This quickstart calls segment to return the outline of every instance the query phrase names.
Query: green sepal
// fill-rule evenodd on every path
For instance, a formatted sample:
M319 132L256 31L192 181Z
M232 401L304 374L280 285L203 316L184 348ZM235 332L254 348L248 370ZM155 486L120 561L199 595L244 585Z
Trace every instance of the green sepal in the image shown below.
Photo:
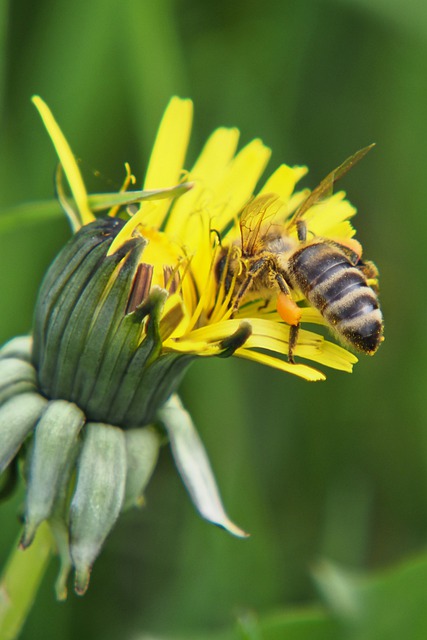
M135 506L141 506L143 503L143 493L150 479L156 465L160 448L163 438L157 429L148 426L143 428L131 429L124 432L125 436L127 459L127 470L125 491L125 495L122 510L123 511Z
M151 291L149 297L140 304L135 310L133 314L134 321L138 322L147 315L146 334L140 348L141 350L145 341L147 344L147 356L144 364L149 365L151 361L155 360L162 350L162 343L159 328L160 319L168 294L166 290L156 286Z
M148 424L152 421L145 415L144 411L140 412L137 422L128 425L125 417L137 391L140 382L148 363L157 357L161 350L162 345L159 333L159 320L163 307L168 295L166 290L154 286L149 296L133 313L129 314L129 319L138 324L148 317L145 321L145 334L142 341L133 354L129 354L130 358L121 380L116 379L115 389L111 397L112 399L108 407L109 421L124 427L131 426L143 426ZM143 396L148 389L142 389Z
M36 373L34 367L27 362L15 357L0 359L0 389L13 382L17 382L22 381L36 383Z
M88 266L88 258L97 247L107 244L106 248L100 250L96 255L95 264L107 251L116 234L120 231L125 223L119 219L101 219L84 227L72 237L58 255L50 267L43 280L39 291L34 318L34 332L33 361L38 368L40 368L46 342L47 330L52 318L58 313L57 306L60 302L65 287L72 286L76 279L78 286L81 278L80 269L83 262Z
M49 520L49 525L56 544L56 548L59 558L60 565L57 578L55 582L55 594L58 601L64 601L67 599L68 591L67 584L69 576L72 570L72 563L69 544L69 531L67 522L63 519L57 518L53 518Z
M79 432L85 421L84 413L74 404L63 400L55 400L50 402L46 410L36 426L33 446L28 475L28 484L26 498L25 521L25 527L21 545L24 549L31 543L38 527L41 522L50 517L60 488L62 476L67 466L69 458L76 444Z
M68 324L69 319L83 290L93 281L93 277L97 272L105 259L105 255L113 238L107 236L102 243L98 242L92 249L85 244L79 251L81 259L77 267L72 270L65 267L62 272L56 269L56 260L48 273L48 280L53 270L57 279L58 295L54 297L52 292L45 291L46 298L52 297L53 303L51 308L44 308L43 285L39 297L39 301L36 305L34 339L34 350L36 366L39 374L39 382L44 392L51 397L51 387L55 377L57 365L57 356L60 348L63 336ZM43 330L37 326L43 320ZM38 344L41 348L40 355L37 354ZM74 237L79 239L78 234Z
M24 361L31 362L33 341L32 336L19 336L14 338L13 338L3 345L0 349L0 359L9 358L17 358Z
M117 270L124 268L120 264L127 252L141 242L138 238L124 245L114 254L103 259L88 283L84 283L80 291L76 292L73 309L64 315L64 329L59 340L59 348L55 353L57 364L49 392L50 397L60 398L64 397L77 402L82 409L86 410L87 397L91 391L98 364L102 356L102 346L98 348L98 344L102 344L108 329L99 320L99 315L103 313L99 303L106 296L106 303L115 297L109 289L113 280L113 289ZM114 305L110 313L119 315L118 309ZM50 341L45 348L52 351ZM110 326L113 322L112 316L109 318ZM86 271L83 266L82 272Z
M36 373L34 368L29 362L13 357L0 358L0 406L10 398L21 393L35 391L36 389Z
M133 280L138 263L146 242L141 236L128 242L121 249L126 250L127 255L119 265L112 277L112 285L96 309L96 314L82 350L75 373L72 396L77 398L91 420L98 421L111 421L105 410L105 405L109 398L105 391L105 378L117 377L114 367L109 366L104 362L107 354L112 344L121 345L123 337L118 329L125 314L128 300L132 287ZM106 258L106 262L117 255ZM76 326L80 326L77 320Z
M23 393L11 398L0 407L0 474L6 468L19 449L22 443L30 432L34 427L45 409L48 401L37 393Z
M158 304L162 307L167 296L165 291L155 288L148 297L136 310L121 317L120 323L105 350L102 369L100 369L96 384L98 388L102 385L104 398L103 407L109 422L125 427L123 423L123 410L115 408L115 401L117 397L127 407L128 386L132 392L147 360L151 354L154 347L153 340L146 334L141 341L144 330L150 335L151 314Z
M110 422L123 426L120 416L115 414L111 409L117 394L122 395L123 391L122 386L123 381L128 373L129 366L137 350L141 339L141 335L144 325L144 319L136 323L134 314L129 314L121 318L120 326L117 329L115 338L111 339L105 351L103 359L103 365L100 370L97 377L94 393L102 391L104 397L103 408ZM140 365L141 371L145 361L141 358Z
M134 391L133 398L124 416L124 423L132 427L142 424L148 424L154 420L158 410L178 388L189 366L197 356L172 353L167 353L155 359L152 364L144 370Z
M56 542L60 565L58 575L55 584L55 591L57 599L61 601L65 600L67 596L67 583L68 577L72 569L72 563L70 551L69 514L70 504L75 485L76 468L76 464L81 448L81 438L78 438L75 442L71 452L69 453L66 465L61 475L57 492L57 496L54 503L52 512L48 522Z
M75 591L80 595L84 594L88 586L92 566L101 549L104 541L114 524L120 512L123 502L125 489L127 464L125 438L122 430L105 424L97 423L88 423L85 428L83 446L77 464L77 481L70 508L71 557L75 570Z
M203 444L195 428L190 415L183 407L179 398L175 393L158 412L158 418L163 425L168 435L175 463L185 486L196 508L201 516L210 522L224 529L235 536L243 538L249 535L233 523L225 512L211 467Z
M17 396L24 393L29 393L37 391L36 384L26 381L18 381L10 384L4 387L0 391L0 405L4 404L8 400L13 397Z

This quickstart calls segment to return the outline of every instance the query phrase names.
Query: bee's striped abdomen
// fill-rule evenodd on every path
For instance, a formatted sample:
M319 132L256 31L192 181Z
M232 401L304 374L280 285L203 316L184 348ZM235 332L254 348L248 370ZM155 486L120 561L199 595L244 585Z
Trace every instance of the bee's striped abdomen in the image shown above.
M301 247L291 256L288 263L289 276L294 286L300 289L310 303L317 308L333 329L357 350L370 354L376 351L382 339L383 322L377 296L370 286L361 270L351 262L344 251L337 246L324 242L318 242Z

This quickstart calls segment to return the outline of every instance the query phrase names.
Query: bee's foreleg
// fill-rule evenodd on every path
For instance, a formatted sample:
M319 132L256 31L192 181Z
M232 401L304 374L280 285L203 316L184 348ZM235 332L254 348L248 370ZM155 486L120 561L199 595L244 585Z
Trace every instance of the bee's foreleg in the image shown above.
M268 263L265 258L261 258L252 264L251 268L247 271L246 276L238 289L237 293L234 299L232 307L232 316L236 313L244 296L251 288L254 281L259 274L268 267Z
M242 283L239 288L235 297L234 298L232 306L232 317L238 311L241 301L248 290L252 286L253 277L248 275Z

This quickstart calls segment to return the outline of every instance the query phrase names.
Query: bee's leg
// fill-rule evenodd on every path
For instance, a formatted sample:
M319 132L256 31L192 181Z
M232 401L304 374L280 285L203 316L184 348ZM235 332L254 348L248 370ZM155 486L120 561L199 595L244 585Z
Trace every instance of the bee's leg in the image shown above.
M248 275L242 283L239 288L235 297L234 298L232 306L232 318L238 310L241 302L247 290L251 287L253 280L253 276Z
M272 298L265 298L264 302L257 307L257 310L260 311L261 311L267 308L271 299Z
M289 297L291 296L290 289L287 283L285 276L281 271L277 271L275 274L275 278L278 285L282 293Z
M301 317L301 309L293 299L283 274L279 273L276 274L276 279L279 285L281 292L278 296L277 303L277 309L280 316L290 327L288 353L288 361L293 364L295 363L293 355L297 342Z
M296 224L297 230L298 239L301 243L306 242L307 236L307 226L305 221L301 219L299 219Z
M262 258L255 262L247 272L246 276L239 288L233 302L232 309L232 316L236 313L240 305L241 301L246 293L250 289L255 278L264 270L268 267L268 259Z
M291 325L289 335L288 356L288 360L290 364L295 364L295 359L294 361L293 353L296 347L299 333L300 323L296 325Z

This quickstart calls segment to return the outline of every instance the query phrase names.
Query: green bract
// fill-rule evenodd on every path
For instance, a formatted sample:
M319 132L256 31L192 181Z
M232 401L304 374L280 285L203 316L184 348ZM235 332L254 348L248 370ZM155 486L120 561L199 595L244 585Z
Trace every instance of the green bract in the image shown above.
M153 419L157 410L176 388L191 357L174 354L163 354L158 322L168 292L158 287L151 288L150 266L141 264L141 256L147 243L141 236L129 241L112 255L106 256L113 240L124 224L120 219L105 218L82 227L69 242L49 269L41 288L35 314L33 360L38 373L40 389L48 398L62 398L78 404L89 420L111 423L124 428L148 425Z
M147 241L138 235L109 256L108 249L124 224L119 218L104 218L82 227L67 244L50 267L41 286L36 306L33 337L14 338L0 350L0 472L13 475L18 452L26 455L25 472L27 486L24 530L20 544L24 549L31 544L39 526L45 520L49 521L61 558L61 567L56 589L59 598L65 598L67 577L74 566L76 593L86 592L92 566L121 511L143 503L143 493L154 469L161 444L170 438L177 467L196 507L202 516L236 535L246 535L228 519L222 506L206 454L188 415L173 394L193 356L164 351L161 338L160 314L169 292L151 283L152 268L142 260ZM26 440L31 446L21 447Z

